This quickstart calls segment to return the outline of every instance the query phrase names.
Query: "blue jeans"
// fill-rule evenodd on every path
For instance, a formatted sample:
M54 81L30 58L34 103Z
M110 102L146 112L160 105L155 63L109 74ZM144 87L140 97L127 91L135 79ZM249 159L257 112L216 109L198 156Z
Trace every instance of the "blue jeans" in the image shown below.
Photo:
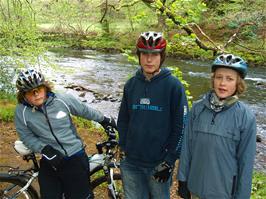
M171 177L167 182L163 183L160 183L156 181L152 178L154 172L154 168L146 168L137 166L130 163L125 159L126 160L122 160L120 166L123 184L124 191L125 193L125 199L151 199L149 198L156 199L170 199L170 195Z

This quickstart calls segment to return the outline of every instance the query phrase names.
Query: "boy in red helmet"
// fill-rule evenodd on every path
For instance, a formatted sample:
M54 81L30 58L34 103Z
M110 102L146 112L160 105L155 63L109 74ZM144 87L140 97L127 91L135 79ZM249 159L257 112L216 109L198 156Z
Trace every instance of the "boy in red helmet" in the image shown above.
M123 183L126 199L147 199L151 197L154 199L170 199L170 194L171 176L175 162L179 157L183 133L184 122L187 114L187 101L184 88L180 82L176 77L172 76L169 70L165 68L161 68L165 58L166 41L163 37L161 32L144 32L139 37L137 43L137 54L139 58L140 67L135 76L128 80L124 88L124 92L119 113L118 120L119 142L121 149L125 154L125 158L121 162L121 170Z

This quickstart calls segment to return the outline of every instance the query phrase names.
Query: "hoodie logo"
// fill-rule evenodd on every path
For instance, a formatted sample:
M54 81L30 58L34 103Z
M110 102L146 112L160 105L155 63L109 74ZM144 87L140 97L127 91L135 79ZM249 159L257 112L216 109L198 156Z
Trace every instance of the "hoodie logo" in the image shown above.
M140 104L150 105L150 99L148 98L141 98L140 100Z
M59 111L56 116L57 119L60 119L66 116L67 114L65 112L61 111Z

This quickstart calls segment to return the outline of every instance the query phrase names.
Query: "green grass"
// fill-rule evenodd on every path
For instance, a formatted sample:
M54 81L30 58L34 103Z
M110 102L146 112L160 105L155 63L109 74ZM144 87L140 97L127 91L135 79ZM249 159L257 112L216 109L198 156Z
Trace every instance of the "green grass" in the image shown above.
M252 192L251 199L262 199L266 198L266 174L261 172L254 172L252 184Z
M13 121L14 115L16 104L16 99L15 95L9 94L10 93L0 92L0 120L2 121L9 122Z

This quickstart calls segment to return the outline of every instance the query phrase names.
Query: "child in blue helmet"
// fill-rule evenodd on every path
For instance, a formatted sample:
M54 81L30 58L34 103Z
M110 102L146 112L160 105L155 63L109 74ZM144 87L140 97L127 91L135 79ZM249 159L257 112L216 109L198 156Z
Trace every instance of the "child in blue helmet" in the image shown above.
M116 128L115 121L106 117L100 112L91 108L72 96L67 94L61 94L52 92L52 88L48 81L46 81L42 73L34 69L28 69L19 73L16 83L18 91L17 96L18 104L15 113L15 123L17 132L21 140L31 151L41 154L40 167L38 178L40 187L41 199L61 199L63 194L65 199L93 199L93 194L91 191L89 180L89 165L88 158L84 149L84 145L71 119L71 115L74 115L98 122L105 128Z
M256 151L256 123L255 116L245 104L239 101L239 95L243 93L246 87L244 80L247 73L247 64L242 58L229 54L222 54L216 58L212 65L212 79L211 77L212 88L202 99L194 103L190 114L188 123L185 129L185 134L182 149L177 178L179 180L178 195L186 199L246 199L250 199L251 190L253 165Z

